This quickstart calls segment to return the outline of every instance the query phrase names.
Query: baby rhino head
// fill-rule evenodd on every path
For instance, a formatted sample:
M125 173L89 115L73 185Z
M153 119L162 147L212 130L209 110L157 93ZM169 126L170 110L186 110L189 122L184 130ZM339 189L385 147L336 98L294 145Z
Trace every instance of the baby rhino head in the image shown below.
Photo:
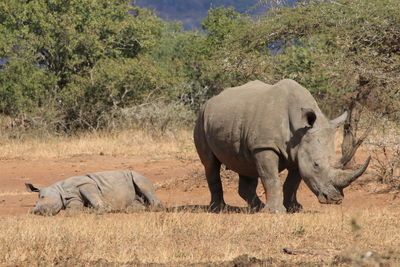
M63 207L63 201L60 193L56 189L52 187L40 188L36 187L32 184L26 183L26 188L28 192L39 192L39 198L36 203L35 207L31 212L37 215L41 215L48 216L56 215Z

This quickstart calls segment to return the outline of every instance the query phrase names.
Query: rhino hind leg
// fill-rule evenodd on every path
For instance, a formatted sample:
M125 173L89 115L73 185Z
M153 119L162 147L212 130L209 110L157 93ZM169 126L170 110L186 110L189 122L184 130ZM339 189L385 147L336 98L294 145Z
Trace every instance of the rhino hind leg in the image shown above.
M286 179L283 187L284 199L283 203L286 208L288 212L293 213L301 211L303 208L302 206L297 200L296 194L301 181L301 177L297 170L289 170L288 175Z
M208 142L204 130L204 126L203 115L200 115L196 123L194 131L194 143L200 159L204 167L207 181L208 185L211 195L210 210L213 212L218 212L224 209L226 204L224 203L222 184L220 174L221 163L214 154L208 145Z
M137 173L133 172L131 172L133 180L133 184L135 188L136 193L140 198L143 202L142 205L156 207L161 206L160 200L157 198L154 186L153 185L148 179L141 175Z
M242 198L246 201L251 211L260 211L265 206L261 201L257 195L256 192L257 187L258 183L258 177L252 177L241 175L239 173L239 185L238 192L241 197Z
M212 163L204 165L205 169L206 177L211 196L210 208L212 212L219 212L224 209L226 204L225 203L223 196L223 191L221 179L220 174L221 163L215 158Z

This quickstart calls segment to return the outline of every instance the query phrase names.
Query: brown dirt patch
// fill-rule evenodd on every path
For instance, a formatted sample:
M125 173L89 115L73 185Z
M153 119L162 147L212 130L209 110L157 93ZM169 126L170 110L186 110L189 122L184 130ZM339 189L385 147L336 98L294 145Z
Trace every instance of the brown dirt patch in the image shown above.
M28 194L25 190L24 183L28 182L40 186L47 186L53 183L72 176L99 171L125 169L132 169L148 177L156 186L158 195L161 201L168 206L197 205L206 205L209 201L209 191L203 173L203 169L198 160L159 160L155 161L141 158L105 156L95 155L97 156L76 156L62 159L6 160L0 160L0 215L9 215L26 214L34 205L37 198L36 194ZM400 209L400 197L397 193L386 192L384 187L371 181L375 177L370 173L361 177L357 183L345 190L345 200L341 206L320 205L316 198L303 183L300 187L298 198L305 208L305 212L311 212L323 209L342 209L355 208L364 209L379 208ZM223 179L226 203L237 206L246 206L237 193L237 180L236 175L228 171L223 171ZM260 196L264 193L260 185L257 192Z

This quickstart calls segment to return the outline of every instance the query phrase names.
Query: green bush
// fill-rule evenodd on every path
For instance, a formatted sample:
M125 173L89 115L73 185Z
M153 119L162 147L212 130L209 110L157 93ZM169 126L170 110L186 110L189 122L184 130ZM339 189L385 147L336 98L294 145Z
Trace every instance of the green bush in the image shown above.
M152 90L159 90L161 86L156 81L160 71L157 64L144 55L157 45L161 34L163 22L147 10L131 6L130 1L124 0L111 1L105 0L95 1L85 0L23 1L5 0L0 3L0 31L6 38L0 39L0 58L7 58L8 62L0 72L0 112L17 117L23 114L31 113L42 107L44 103L57 109L63 114L64 120L58 128L67 131L83 128L98 128L106 125L102 120L104 114L115 108L140 100Z

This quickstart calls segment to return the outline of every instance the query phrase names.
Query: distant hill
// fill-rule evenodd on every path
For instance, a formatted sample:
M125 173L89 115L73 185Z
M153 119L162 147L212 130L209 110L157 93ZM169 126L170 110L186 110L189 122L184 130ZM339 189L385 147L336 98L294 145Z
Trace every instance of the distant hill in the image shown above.
M259 14L266 10L265 6L260 5L261 0L136 0L136 4L141 7L145 7L156 11L158 16L164 19L181 21L186 29L188 30L200 28L202 19L207 16L207 11L213 7L234 7L238 12L252 14ZM297 0L287 0L285 1L288 5L292 5Z

